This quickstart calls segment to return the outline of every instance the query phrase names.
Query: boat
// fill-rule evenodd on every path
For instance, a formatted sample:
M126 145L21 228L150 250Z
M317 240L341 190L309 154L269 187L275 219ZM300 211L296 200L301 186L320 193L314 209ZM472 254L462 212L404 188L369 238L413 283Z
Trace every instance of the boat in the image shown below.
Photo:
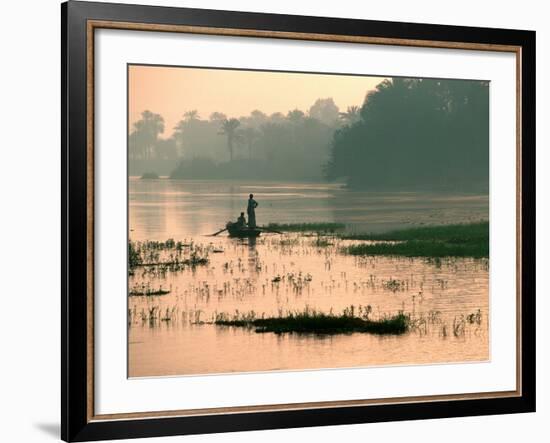
M253 228L246 226L239 226L237 223L229 222L225 225L230 237L243 238L255 238L261 235L261 229L257 227Z

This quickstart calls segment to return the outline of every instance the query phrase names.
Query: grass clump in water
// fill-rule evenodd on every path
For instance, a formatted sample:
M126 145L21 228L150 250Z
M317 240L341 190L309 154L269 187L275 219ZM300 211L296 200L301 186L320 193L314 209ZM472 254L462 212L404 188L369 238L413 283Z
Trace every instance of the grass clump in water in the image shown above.
M353 255L395 255L411 257L449 257L447 256L481 258L489 256L489 223L485 221L475 223L438 226L431 226L399 230L378 234L358 234L341 236L344 239L382 241L390 241L395 243L381 243L352 245L344 248L344 252Z
M333 233L345 229L345 224L341 223L321 222L317 222L315 223L292 223L288 224L274 223L269 223L267 227L271 229L279 231L294 232L326 232Z
M254 328L256 333L266 333L271 332L277 334L289 333L308 334L347 334L356 332L361 333L369 333L385 335L396 335L406 333L409 327L409 316L401 312L392 316L388 316L375 320L369 319L367 315L361 318L350 314L350 310L346 309L342 315L326 314L306 309L302 312L290 313L284 316L261 318L246 316L237 317L230 319L227 315L219 314L214 322L215 325L249 328Z
M161 287L157 289L145 288L147 289L138 289L136 288L131 290L129 293L130 296L156 296L165 295L171 292L169 290L165 290Z
M142 264L143 262L141 255L135 246L133 242L130 241L128 244L128 256L129 268L132 269Z

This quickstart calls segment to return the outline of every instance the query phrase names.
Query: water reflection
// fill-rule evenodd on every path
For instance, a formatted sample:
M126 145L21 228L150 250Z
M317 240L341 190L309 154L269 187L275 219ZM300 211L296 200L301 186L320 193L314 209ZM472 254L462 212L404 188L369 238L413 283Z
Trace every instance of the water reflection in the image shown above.
M129 220L132 240L164 240L172 238L208 252L210 264L163 275L152 275L143 269L130 278L130 286L145 284L170 289L170 294L157 297L130 297L129 376L175 375L253 371L467 361L479 361L489 358L488 329L488 260L454 259L434 263L419 259L381 257L362 259L342 255L339 250L347 243L335 238L321 247L313 236L264 234L257 239L231 239L224 235L209 237L245 209L247 195L252 189L260 205L257 212L258 224L333 221L343 221L354 229L371 231L429 223L459 222L487 218L488 196L463 196L402 193L368 193L347 191L336 185L279 183L243 184L201 181L131 180ZM254 312L259 316L309 308L327 312L340 312L351 305L357 308L371 306L374 317L405 310L420 322L418 329L402 336L381 336L358 334L321 337L317 336L261 334L242 329L218 327L208 323L220 313ZM480 310L480 323L469 323L466 317ZM152 309L155 322L141 321ZM465 333L455 334L461 323L466 325Z

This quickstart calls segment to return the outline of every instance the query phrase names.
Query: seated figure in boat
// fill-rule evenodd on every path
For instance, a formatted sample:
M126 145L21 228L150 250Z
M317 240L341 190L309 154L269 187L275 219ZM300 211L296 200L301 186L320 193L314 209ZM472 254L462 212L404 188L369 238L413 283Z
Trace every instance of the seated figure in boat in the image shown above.
M240 229L245 227L247 223L246 224L246 219L244 215L244 212L241 212L239 217L238 218L236 223L236 227Z

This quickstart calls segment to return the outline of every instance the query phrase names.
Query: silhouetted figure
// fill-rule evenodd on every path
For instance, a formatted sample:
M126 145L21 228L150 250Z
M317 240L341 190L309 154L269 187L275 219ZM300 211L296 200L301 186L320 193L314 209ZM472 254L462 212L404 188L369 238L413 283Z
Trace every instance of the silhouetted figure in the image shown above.
M248 226L251 228L255 228L256 226L255 208L259 205L258 204L253 198L253 194L250 194L249 197L247 209L248 221Z
M242 228L244 228L246 225L246 220L244 214L244 212L241 212L240 215L237 220L236 224L239 229Z

